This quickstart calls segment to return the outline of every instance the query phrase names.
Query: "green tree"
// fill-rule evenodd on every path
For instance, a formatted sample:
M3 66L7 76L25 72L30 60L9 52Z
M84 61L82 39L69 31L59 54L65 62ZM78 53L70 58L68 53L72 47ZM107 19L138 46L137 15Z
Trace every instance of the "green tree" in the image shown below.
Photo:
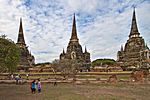
M92 64L93 67L96 66L111 65L112 65L116 63L117 62L113 59L97 59L93 61Z
M7 72L11 73L15 72L19 61L19 49L14 42L8 39L4 39L6 38L3 36L1 36L0 39L0 72Z

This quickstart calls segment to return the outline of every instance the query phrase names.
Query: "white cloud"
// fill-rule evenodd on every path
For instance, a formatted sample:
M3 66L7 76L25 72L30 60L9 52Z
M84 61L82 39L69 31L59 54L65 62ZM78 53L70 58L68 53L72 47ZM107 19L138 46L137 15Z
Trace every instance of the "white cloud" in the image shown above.
M88 50L91 54L92 60L99 58L107 57L116 59L117 51L120 50L120 46L125 44L129 34L132 14L132 6L135 5L137 6L136 12L138 24L138 27L142 36L150 47L150 40L149 35L150 27L149 29L150 23L150 19L149 21L150 15L149 11L150 9L150 2L147 0L120 0L116 1L108 0L109 1L103 0L0 0L0 35L5 34L14 41L16 42L18 34L19 22L19 18L23 16L23 22L24 32L26 43L36 58L36 62L46 62L51 61L55 59L58 59L61 52L63 48L66 50L71 34L72 21L73 13L76 13L77 24L77 28L79 40L84 50L85 44Z

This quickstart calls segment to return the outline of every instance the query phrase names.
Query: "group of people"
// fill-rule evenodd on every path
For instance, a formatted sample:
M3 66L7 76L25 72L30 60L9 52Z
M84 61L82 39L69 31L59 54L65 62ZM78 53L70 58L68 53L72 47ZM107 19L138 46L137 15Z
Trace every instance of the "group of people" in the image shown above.
M16 84L18 84L22 81L19 80L21 80L21 76L19 74L15 76Z
M41 83L39 78L36 82L36 80L33 80L31 83L31 91L32 93L36 93L36 91L37 89L39 94L41 91Z
M14 80L16 80L16 84L18 84L22 82L22 78L20 74L19 74L15 76L12 74L10 76L11 81L12 80L16 79ZM29 74L26 74L26 78L28 81L29 75Z
M14 77L13 73L12 75L11 73L10 79L13 80L15 79L16 80L16 84L18 84L22 82L21 79L22 81L21 75L19 74Z

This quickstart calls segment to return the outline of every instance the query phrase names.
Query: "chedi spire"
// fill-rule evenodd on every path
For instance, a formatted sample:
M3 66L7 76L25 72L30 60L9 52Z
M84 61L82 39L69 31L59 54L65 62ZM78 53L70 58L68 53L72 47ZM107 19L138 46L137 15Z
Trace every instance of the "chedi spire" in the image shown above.
M130 32L129 37L139 37L140 33L139 34L138 29L136 20L135 7L133 11L132 21L131 28Z
M25 45L24 35L23 30L22 22L22 18L20 18L20 23L18 36L17 44L21 44Z
M72 32L70 41L78 41L77 32L76 28L76 24L75 13L73 19Z

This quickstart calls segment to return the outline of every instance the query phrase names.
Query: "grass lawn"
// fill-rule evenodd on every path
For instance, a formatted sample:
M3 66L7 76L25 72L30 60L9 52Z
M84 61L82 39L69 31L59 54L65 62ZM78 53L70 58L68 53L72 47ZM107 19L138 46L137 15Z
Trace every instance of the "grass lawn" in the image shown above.
M31 94L29 84L24 85L6 84L0 84L0 100L149 100L150 98L150 88L149 84L133 84L119 83L117 84L86 84L82 85L64 84L58 84L58 86L53 86L53 84L42 84L42 93Z

